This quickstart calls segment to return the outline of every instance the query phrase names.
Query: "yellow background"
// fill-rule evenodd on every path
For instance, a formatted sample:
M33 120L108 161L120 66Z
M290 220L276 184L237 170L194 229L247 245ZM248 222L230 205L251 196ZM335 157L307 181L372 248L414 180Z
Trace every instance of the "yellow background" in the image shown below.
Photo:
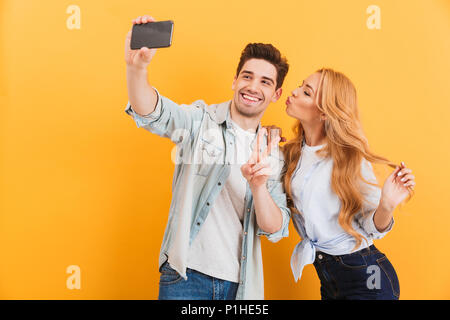
M137 128L132 119L124 113L127 99L124 54L124 40L134 18L148 13L158 20L174 19L175 24L172 48L158 50L150 66L150 82L164 95L179 103L190 103L200 98L210 103L224 102L232 97L231 84L241 51L248 42L271 42L287 57L291 65L280 101L270 106L263 118L263 124L278 124L291 139L294 120L286 116L284 102L291 90L316 69L326 66L343 72L351 78L358 90L362 122L373 151L396 162L404 161L417 177L416 197L395 212L396 223L392 232L375 243L391 260L399 276L402 299L450 299L450 283L448 238L450 223L449 185L450 51L450 1L445 0L245 1L124 1L110 0L36 1L2 0L0 4L1 19L0 48L0 138L0 299L156 299L158 292L158 256L170 205L173 164L170 159L171 142ZM276 244L263 240L266 299L319 299L319 282L312 265L307 266L300 282L294 283L289 264L291 253L299 238L291 224L289 237ZM66 286L68 265L78 265L81 269L81 290L69 290ZM381 10L381 30L369 30L366 25L368 5L378 5ZM81 8L81 29L68 30L66 8L73 4ZM378 168L383 181L389 170Z

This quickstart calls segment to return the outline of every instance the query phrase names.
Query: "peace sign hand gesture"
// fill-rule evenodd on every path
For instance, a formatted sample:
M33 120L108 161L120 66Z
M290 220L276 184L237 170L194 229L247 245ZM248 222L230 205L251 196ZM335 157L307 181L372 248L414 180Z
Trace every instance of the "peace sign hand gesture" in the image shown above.
M281 139L280 135L278 134L276 129L271 129L269 135L266 128L260 128L257 137L256 141L256 145L254 146L253 151L249 159L245 164L241 166L241 171L246 180L248 181L251 189L257 188L266 184L267 180L273 173L273 171L268 158L271 154L272 148L276 148ZM264 135L268 135L267 140L267 145L264 151L261 150L261 144L263 140Z

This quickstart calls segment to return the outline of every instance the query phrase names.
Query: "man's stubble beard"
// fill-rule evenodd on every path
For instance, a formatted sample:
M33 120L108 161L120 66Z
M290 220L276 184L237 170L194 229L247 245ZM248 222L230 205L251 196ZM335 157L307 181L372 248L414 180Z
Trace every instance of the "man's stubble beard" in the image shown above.
M258 111L250 112L246 112L244 108L240 108L239 103L237 100L239 97L236 99L235 97L234 103L235 109L238 114L239 112L239 115L249 118L255 118L259 117L263 113L265 109L261 110L263 111L256 112Z

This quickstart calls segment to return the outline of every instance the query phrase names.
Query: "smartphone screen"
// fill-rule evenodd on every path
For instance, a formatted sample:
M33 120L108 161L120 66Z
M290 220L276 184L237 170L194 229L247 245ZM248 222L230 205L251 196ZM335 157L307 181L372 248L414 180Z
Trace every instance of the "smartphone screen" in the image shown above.
M173 25L173 21L167 21L151 22L143 24L137 24L133 25L130 47L133 50L137 50L143 47L156 48L169 47L172 41Z

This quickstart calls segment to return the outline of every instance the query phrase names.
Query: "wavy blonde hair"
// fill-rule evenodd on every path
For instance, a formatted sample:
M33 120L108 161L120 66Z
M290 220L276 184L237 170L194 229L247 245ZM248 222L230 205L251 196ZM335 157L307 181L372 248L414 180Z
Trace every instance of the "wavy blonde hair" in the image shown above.
M326 146L316 153L324 157L331 157L333 164L331 183L332 190L336 193L342 203L338 218L338 222L345 231L356 239L356 245L354 250L360 246L363 238L366 242L368 240L352 227L352 221L357 213L362 212L364 199L361 189L361 181L371 185L378 186L364 179L361 173L361 163L363 158L372 163L384 164L396 169L396 164L383 157L377 155L371 152L361 126L357 104L356 90L352 82L343 74L328 68L323 68L316 71L321 75L315 101L319 111L326 115L324 128L326 137ZM286 172L284 178L284 185L288 198L288 204L294 215L299 213L292 201L291 179L301 155L301 148L304 137L304 131L301 123L299 120L294 127L295 138L289 141L284 145L283 150L286 162ZM411 198L412 189L409 188Z

